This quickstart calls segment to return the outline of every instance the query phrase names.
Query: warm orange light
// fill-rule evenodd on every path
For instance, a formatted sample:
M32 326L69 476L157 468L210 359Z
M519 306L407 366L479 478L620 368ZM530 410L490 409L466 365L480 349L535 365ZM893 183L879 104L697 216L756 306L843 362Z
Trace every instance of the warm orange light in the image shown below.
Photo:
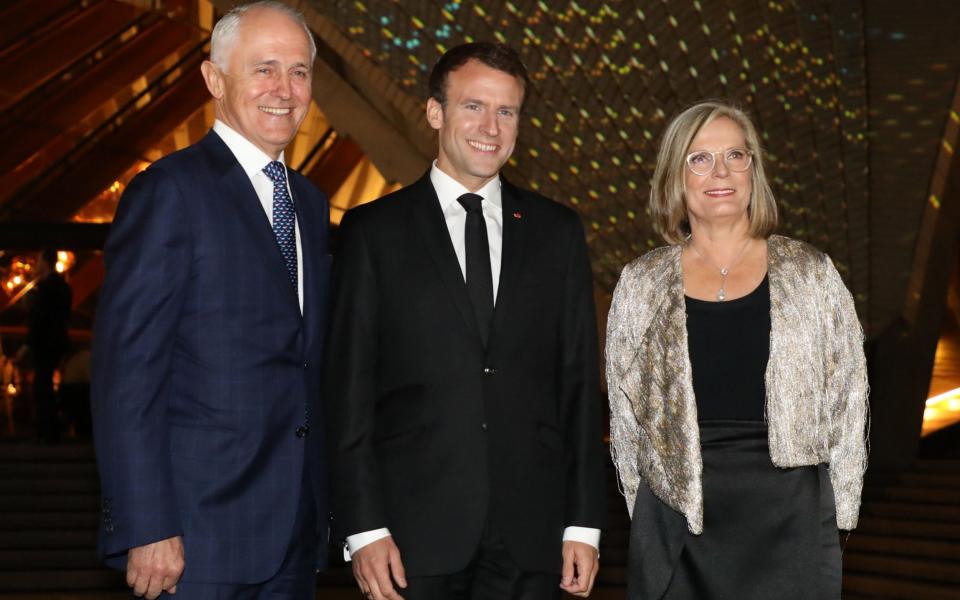
M16 286L18 286L22 284L23 280L23 278L19 275L15 275L12 279L12 283Z
M926 400L923 416L923 434L926 435L960 420L960 387L930 398Z
M75 261L75 255L69 251L57 251L57 261L55 268L58 273L63 273L72 267Z
M12 383L9 383L6 388L6 391L7 395L11 396L15 396L16 395L18 390L17 389L16 385Z

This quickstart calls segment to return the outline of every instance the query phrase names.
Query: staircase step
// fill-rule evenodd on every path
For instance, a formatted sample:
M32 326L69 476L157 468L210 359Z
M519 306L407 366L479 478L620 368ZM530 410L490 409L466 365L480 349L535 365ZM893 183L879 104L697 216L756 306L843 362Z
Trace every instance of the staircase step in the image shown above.
M53 569L95 569L102 568L103 564L94 549L87 547L83 548L71 549L0 550L0 571L14 570L19 571Z
M81 529L92 530L98 528L98 513L93 511L79 512L28 512L0 512L0 532L11 530L17 531L30 530L55 529L59 531Z
M97 471L95 463L89 461L75 462L51 462L47 463L13 462L0 462L0 480L17 479L23 480L51 478L97 478Z
M915 463L913 472L934 472L960 474L960 460L926 459L928 460L919 460Z
M855 573L845 573L843 579L844 598L849 599L847 592L864 595L871 598L922 600L956 600L959 591L955 585L946 585L901 578Z
M56 549L95 548L97 540L97 529L68 531L46 530L9 531L0 532L0 548L7 550L20 549Z
M844 555L844 568L847 572L862 573L871 573L926 580L946 584L960 584L960 563L955 561L937 560L858 553L847 551Z
M895 535L908 537L953 540L960 540L960 523L954 523L938 521L923 521L908 519L891 519L872 516L868 517L861 517L854 535L863 534Z
M846 545L846 550L851 552L880 553L898 556L925 557L960 561L960 541L947 541L862 534L853 534Z
M46 495L38 496L30 494L19 494L0 494L0 513L11 511L20 512L32 511L39 512L55 511L59 512L72 511L82 511L99 512L100 508L99 494Z
M63 462L91 462L95 460L92 444L77 444L43 445L31 443L0 443L0 462L7 461L24 463Z
M889 485L885 486L869 486L864 491L864 498L868 501L878 500L883 501L897 501L921 503L957 505L960 510L960 488L954 489L896 486Z
M919 505L915 503L884 501L876 501L865 502L861 510L861 516L874 516L886 518L900 518L918 520L926 520L956 523L960 522L960 506L944 504L927 504Z
M99 483L96 479L92 479L88 478L70 478L60 479L56 478L16 479L0 479L0 496L14 493L28 493L36 495L71 494L99 494Z
M0 589L11 592L41 590L59 590L122 589L125 585L125 579L123 573L105 568L97 569L81 569L69 570L65 569L24 571L0 571Z
M933 487L951 489L960 489L960 473L930 472L908 472L895 474L885 474L871 477L867 485L894 485L912 487L928 488Z
M0 597L4 600L130 600L131 596L129 590L119 590L109 591L105 590L91 591L76 591L72 590L66 593L60 592L49 592L3 593ZM324 592L323 600L340 600L338 596L328 596L325 589Z

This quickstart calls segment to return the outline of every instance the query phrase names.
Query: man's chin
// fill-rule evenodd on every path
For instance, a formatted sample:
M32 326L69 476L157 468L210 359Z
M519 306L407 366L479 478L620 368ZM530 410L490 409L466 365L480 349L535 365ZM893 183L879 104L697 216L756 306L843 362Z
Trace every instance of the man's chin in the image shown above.
M483 179L490 179L497 176L506 161L501 162L499 161L491 161L481 164L477 164L472 171L472 176Z

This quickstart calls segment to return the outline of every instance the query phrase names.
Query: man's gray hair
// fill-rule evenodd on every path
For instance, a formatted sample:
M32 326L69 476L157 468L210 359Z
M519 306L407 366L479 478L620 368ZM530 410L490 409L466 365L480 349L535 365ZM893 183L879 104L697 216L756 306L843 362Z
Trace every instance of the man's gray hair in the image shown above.
M229 11L216 23L211 36L210 60L219 67L226 70L229 60L229 54L233 47L241 19L247 12L253 9L265 9L277 11L289 17L303 28L309 40L311 66L316 57L317 49L313 34L306 22L302 13L287 4L274 0L260 0L255 2L234 7Z

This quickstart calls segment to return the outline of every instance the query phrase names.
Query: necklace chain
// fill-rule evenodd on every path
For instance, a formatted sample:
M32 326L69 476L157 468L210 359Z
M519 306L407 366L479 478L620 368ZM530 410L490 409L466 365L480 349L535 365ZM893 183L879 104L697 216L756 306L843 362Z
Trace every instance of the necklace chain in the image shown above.
M720 286L716 295L717 300L721 302L726 300L725 284L728 276L731 269L738 265L744 254L751 240L748 238L738 253L730 263L726 266L719 266L712 260L703 255L696 247L693 243L692 238L688 238L688 246L693 250L696 255L719 271L721 278Z

